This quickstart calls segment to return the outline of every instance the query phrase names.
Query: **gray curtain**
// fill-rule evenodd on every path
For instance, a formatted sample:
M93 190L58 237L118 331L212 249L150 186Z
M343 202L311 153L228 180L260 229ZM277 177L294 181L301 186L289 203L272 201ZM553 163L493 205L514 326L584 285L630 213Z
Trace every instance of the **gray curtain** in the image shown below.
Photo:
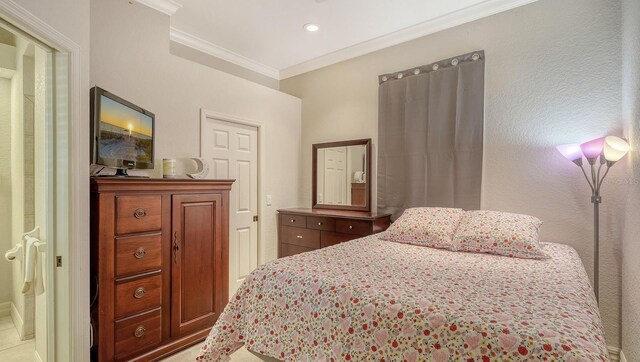
M400 72L380 76L379 97L378 172L377 186L378 211L392 213L394 221L407 208L416 206L457 207L465 209L479 209L481 190L483 143L484 93L484 51L478 51Z

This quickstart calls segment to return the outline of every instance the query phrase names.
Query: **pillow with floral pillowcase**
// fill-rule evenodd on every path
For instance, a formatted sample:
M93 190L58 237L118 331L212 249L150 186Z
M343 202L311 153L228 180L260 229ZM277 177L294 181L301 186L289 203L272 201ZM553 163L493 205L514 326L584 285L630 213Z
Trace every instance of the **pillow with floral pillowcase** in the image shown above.
M457 251L463 251L494 254L529 259L545 259L549 256L541 249L539 231L542 221L532 216L495 211L478 210L474 211L466 211L454 235L453 242L453 249Z
M381 236L382 239L397 242L426 246L435 248L452 249L452 239L455 231L459 224L464 212L462 209L452 208L422 207L406 209L403 213Z

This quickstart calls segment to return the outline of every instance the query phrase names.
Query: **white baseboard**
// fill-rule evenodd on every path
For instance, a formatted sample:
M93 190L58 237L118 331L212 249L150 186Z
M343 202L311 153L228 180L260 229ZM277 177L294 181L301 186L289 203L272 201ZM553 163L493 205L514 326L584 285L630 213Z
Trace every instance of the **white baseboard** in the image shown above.
M625 356L624 355L623 351L621 349L620 354L620 362L627 362L627 360Z
M610 359L611 362L617 362L622 361L621 356L621 349L616 347L608 346L608 350Z
M11 314L11 301L7 302L0 303L0 317L10 316Z
M15 327L22 341L35 338L35 332L25 333L24 327L24 322L22 318L15 305L11 302L11 312L10 314L13 321Z
M21 334L23 328L23 324L24 324L23 320L15 305L11 302L10 308L11 308L10 314L13 321L15 327L19 334Z

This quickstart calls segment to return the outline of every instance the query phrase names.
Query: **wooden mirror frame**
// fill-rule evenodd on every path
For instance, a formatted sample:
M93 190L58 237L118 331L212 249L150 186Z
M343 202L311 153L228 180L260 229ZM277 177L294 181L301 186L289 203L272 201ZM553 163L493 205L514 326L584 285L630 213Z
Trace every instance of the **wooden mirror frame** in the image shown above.
M371 211L371 171L372 167L371 162L372 158L371 151L371 139L360 139L354 140L313 144L312 148L312 209L319 209L348 210L359 211ZM365 193L366 197L365 202L365 206L341 205L337 205L317 204L317 180L318 150L324 148L342 147L351 146L356 146L358 145L364 145L366 154L365 158L366 180Z

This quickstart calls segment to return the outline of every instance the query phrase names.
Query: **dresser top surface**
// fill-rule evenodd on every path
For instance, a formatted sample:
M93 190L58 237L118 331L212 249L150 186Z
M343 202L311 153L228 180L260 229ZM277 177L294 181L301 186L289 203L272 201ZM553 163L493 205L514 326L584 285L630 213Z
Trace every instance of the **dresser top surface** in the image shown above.
M91 177L91 192L119 190L154 191L154 190L169 189L174 190L189 189L199 190L206 189L230 189L235 180L189 179L174 179L152 178L138 178L116 177Z
M290 208L288 209L282 209L278 210L279 213L294 214L299 215L324 217L345 218L354 219L373 220L388 217L392 214L386 213L371 212L361 211L339 210L320 209L302 208Z

